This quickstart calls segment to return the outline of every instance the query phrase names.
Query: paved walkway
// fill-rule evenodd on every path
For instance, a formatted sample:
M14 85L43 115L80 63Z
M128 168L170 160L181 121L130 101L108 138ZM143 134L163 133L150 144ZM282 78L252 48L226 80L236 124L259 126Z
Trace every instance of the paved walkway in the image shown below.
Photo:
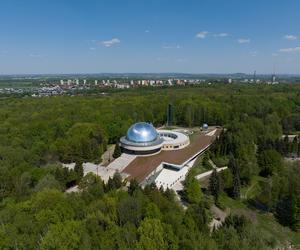
M211 175L213 171L214 170L210 170L210 171L205 172L196 176L195 178L198 180L200 180L206 177ZM218 171L216 172L220 172L227 169L229 167L221 167L223 168L219 168L215 169Z
M107 168L112 169L121 173L131 162L135 160L137 156L135 155L125 154L127 153L122 153L121 156L116 159L107 166Z
M209 158L209 162L211 166L215 169L217 169L217 167L214 162L210 159Z

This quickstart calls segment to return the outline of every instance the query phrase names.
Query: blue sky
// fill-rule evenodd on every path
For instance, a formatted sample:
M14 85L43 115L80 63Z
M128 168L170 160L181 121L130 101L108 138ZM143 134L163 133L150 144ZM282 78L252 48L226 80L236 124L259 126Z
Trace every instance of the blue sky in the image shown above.
M31 73L87 73L158 72L209 73L233 73L238 72L251 73L255 70L259 73L271 73L275 64L276 73L300 73L300 0L167 0L20 0L1 0L0 7L0 74Z

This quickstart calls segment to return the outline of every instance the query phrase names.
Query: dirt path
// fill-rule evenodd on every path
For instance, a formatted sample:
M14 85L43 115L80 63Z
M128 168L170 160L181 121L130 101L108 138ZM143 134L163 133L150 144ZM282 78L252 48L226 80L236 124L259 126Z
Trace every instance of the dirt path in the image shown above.
M230 212L228 211L224 211L217 207L218 206L212 205L210 209L211 212L213 216L213 218L212 220L209 224L210 231L217 229L222 226L223 223Z

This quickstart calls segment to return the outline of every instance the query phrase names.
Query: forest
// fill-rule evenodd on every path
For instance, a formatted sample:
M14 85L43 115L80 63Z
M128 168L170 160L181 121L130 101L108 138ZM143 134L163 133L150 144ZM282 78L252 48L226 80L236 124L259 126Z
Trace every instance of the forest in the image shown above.
M0 249L192 249L287 249L291 246L295 249L300 249L300 164L296 161L300 156L300 88L297 84L271 86L265 85L214 84L194 87L152 88L142 88L112 92L105 95L95 93L88 95L47 97L43 98L21 97L0 98ZM211 176L208 187L202 187L190 173L184 184L187 209L183 208L175 198L175 194L170 190L165 191L153 185L141 189L134 180L126 185L117 174L105 185L100 178L90 174L83 177L81 162L99 162L108 145L116 143L132 123L140 121L152 122L156 127L165 124L168 104L172 104L174 111L174 124L186 127L197 127L205 123L224 127L223 132L205 157L212 160L217 166L228 166L228 170ZM219 229L210 230L208 224L212 218L210 207L214 204L221 209L229 208L233 211L247 210L266 220L255 224L249 214L231 213ZM286 238L271 232L266 222L276 224ZM66 193L65 189L78 183L81 193ZM77 162L73 172L63 168L61 163Z

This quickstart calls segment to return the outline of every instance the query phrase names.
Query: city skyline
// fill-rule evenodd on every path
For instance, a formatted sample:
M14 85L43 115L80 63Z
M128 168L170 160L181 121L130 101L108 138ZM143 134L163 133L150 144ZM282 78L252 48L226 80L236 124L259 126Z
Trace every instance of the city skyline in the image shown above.
M1 32L0 47L0 74L40 74L95 73L124 73L128 72L139 73L155 72L160 73L168 72L181 73L233 73L237 72L250 73L256 70L259 75L275 72L279 74L300 74L300 33L298 29L300 18L296 10L300 8L300 3L294 0L287 4L282 1L252 1L242 3L236 0L225 1L184 1L129 1L73 1L66 0L58 1L40 1L30 0L25 2L4 0L1 5L0 14L0 28Z

